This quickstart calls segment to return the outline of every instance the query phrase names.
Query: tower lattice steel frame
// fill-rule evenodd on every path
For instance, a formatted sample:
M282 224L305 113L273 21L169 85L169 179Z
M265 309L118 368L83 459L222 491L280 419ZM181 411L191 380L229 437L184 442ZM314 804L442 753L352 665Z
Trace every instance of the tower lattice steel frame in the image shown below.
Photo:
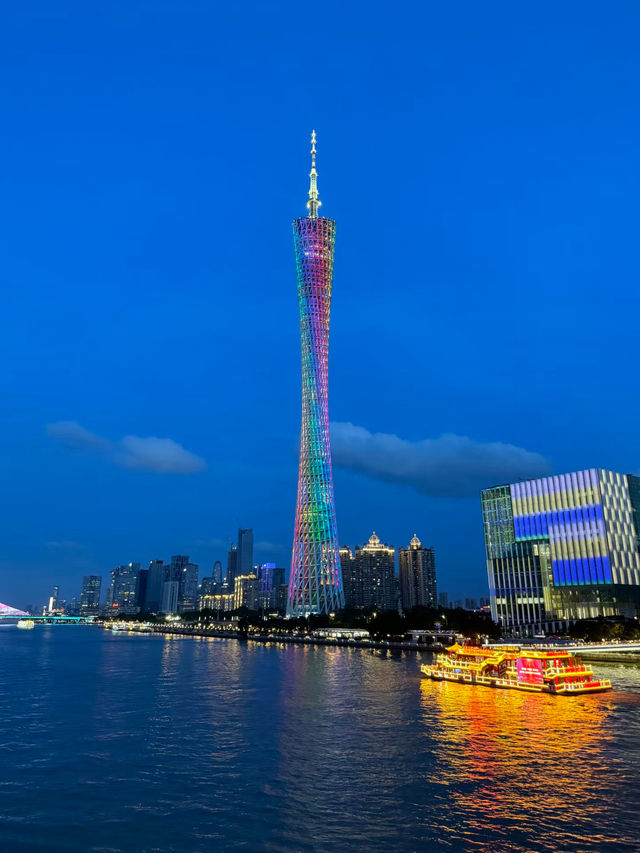
M335 231L335 220L318 217L319 202L317 186L315 130L311 138L312 162L307 216L294 220L293 225L300 321L302 376L302 418L297 502L287 608L287 616L304 616L314 613L328 613L344 608L344 598L337 535L330 444L328 408L328 351Z

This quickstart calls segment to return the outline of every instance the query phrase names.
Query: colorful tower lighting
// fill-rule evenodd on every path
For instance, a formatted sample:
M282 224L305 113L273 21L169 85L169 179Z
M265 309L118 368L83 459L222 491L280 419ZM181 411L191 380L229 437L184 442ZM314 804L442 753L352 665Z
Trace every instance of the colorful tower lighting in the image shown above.
M315 130L311 137L311 164L308 215L294 220L293 227L300 322L302 373L302 418L296 515L294 530L292 562L288 592L287 615L294 617L333 612L345 607L337 535L331 459L328 409L328 351L335 231L335 220L318 217L319 201L317 186Z

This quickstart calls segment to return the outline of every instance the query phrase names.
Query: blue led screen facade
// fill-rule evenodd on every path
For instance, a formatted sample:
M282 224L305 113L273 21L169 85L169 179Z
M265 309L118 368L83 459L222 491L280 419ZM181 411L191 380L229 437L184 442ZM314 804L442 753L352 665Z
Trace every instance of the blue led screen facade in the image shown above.
M608 553L604 517L597 470L592 469L564 475L543 478L510 485L516 541L546 539L550 542L553 579L555 586L582 584L612 583L612 573Z
M529 625L540 631L559 618L563 620L622 612L622 601L626 612L634 616L634 601L640 606L640 538L637 525L640 515L640 482L638 478L601 469L586 470L500 486L482 491L482 501L489 584L494 618L509 626Z

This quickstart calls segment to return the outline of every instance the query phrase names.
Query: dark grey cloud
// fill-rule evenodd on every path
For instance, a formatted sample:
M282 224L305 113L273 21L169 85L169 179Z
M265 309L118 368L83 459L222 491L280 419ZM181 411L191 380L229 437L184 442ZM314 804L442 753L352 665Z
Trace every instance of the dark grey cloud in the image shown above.
M99 435L90 432L75 421L64 421L46 425L48 434L58 442L72 448L100 454L114 464L124 468L151 471L156 473L187 474L196 473L207 468L206 463L201 457L188 451L175 441L167 438L126 436L118 441L112 441Z
M510 444L500 442L484 443L454 434L445 434L438 438L412 442L393 434L372 433L363 427L348 423L331 423L332 454L334 465L382 481L407 485L428 496L451 497L463 497L476 496L481 489L497 484L515 482L522 478L531 478L551 473L550 463L541 455Z

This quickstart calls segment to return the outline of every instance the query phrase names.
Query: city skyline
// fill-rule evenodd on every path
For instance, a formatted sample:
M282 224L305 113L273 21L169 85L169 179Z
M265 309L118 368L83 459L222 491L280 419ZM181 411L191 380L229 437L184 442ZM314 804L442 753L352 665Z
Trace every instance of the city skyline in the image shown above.
M26 0L0 4L2 152L0 394L0 713L1 848L9 853L268 851L318 853L635 851L640 843L640 474L638 372L640 137L640 5L569 2L552 6L506 3L247 3Z
M331 335L334 486L340 541L355 542L373 528L399 544L414 530L437 551L439 582L455 596L486 594L485 553L477 498L482 487L590 467L637 473L634 333L624 323L637 309L636 198L640 190L639 129L632 81L640 70L632 35L640 13L602 23L591 11L559 10L552 29L534 31L519 10L499 20L470 7L462 21L449 9L417 9L415 24L396 44L388 17L342 12L340 31L304 10L276 30L263 9L247 22L233 9L216 16L186 3L178 15L158 9L151 41L142 21L116 2L108 13L89 9L84 19L15 7L4 61L14 83L3 104L12 133L3 143L8 170L3 209L6 314L3 443L3 600L25 602L53 586L78 589L82 577L159 554L188 553L200 566L222 559L241 522L256 530L255 561L288 561L295 499L299 415L297 307L291 300L290 220L306 187L306 133L314 125L322 137L323 186L340 229ZM311 81L299 47L313 27L332 59ZM88 19L92 33L104 34L86 55ZM224 37L238 26L242 41ZM171 46L171 62L157 46Z

